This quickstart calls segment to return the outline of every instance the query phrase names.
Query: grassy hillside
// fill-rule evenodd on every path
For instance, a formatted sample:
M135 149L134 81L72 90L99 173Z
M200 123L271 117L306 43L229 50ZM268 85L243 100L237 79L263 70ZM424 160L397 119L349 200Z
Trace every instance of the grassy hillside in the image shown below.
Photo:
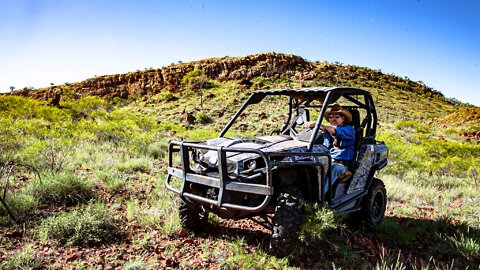
M477 269L480 262L480 164L480 144L466 143L458 133L480 126L477 107L456 104L422 84L364 68L323 63L309 63L310 76L260 76L245 81L213 79L193 69L182 76L175 91L167 87L139 98L120 99L107 96L82 96L63 94L58 106L49 105L52 100L41 100L18 96L0 96L0 160L2 181L10 176L5 200L18 225L12 221L4 207L0 207L0 265L2 269L30 268L93 269L117 268L140 269L178 268L187 269L276 269L299 268L342 269ZM328 211L318 209L306 220L302 230L302 243L294 254L284 259L277 259L265 254L270 232L247 220L233 222L211 216L204 232L193 233L182 230L179 225L176 196L164 189L167 143L172 139L200 140L215 137L253 89L311 86L340 85L359 86L371 91L378 106L380 119L379 139L384 140L390 149L389 164L379 177L385 181L389 198L386 220L381 226L371 227L334 216ZM284 112L272 102L269 107L250 112L236 127L243 136L263 134L280 123Z

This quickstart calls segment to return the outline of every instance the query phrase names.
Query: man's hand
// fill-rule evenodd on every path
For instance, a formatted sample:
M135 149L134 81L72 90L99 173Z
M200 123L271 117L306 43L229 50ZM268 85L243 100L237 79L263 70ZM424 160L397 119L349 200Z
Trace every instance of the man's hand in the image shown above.
M336 131L335 126L327 125L323 125L322 123L321 128L325 130L330 134L332 135L336 133Z
M316 123L317 122L308 122L303 124L303 128L314 128Z

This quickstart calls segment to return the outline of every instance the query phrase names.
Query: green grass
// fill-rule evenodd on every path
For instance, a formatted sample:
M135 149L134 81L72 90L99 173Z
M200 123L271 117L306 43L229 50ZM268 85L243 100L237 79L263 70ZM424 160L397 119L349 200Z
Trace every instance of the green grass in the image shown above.
M420 228L411 227L400 224L396 221L387 218L383 223L378 225L371 228L371 234L386 242L393 242L400 245L404 246L412 243L418 239L416 237L419 232Z
M380 255L380 261L375 265L373 269L378 270L404 270L408 269L406 267L401 260L401 254L399 251L398 255L392 254L386 254L382 252Z
M242 238L236 238L231 241L223 243L227 246L222 250L214 250L213 253L217 255L220 263L220 268L233 269L295 269L289 266L288 258L278 259L274 257L265 255L265 252L260 249L251 250Z
M190 90L173 93L164 89L148 100L113 100L90 97L62 100L62 109L48 106L46 102L17 97L0 96L0 161L7 157L34 165L42 172L42 184L29 180L7 193L8 203L30 233L43 241L40 245L48 248L50 241L59 245L81 245L87 250L87 245L112 241L116 245L125 229L129 240L144 253L130 255L122 263L112 262L117 266L132 269L150 268L150 262L144 258L150 242L158 235L163 239L178 240L179 225L177 195L164 189L168 143L171 139L197 141L216 137L251 91L235 82L213 82L203 90L201 107L193 81L187 82ZM439 96L429 94L424 87L385 75L387 79L367 81L369 71L351 66L334 67L330 64L314 64L321 76L311 81L296 81L289 78L271 78L259 77L252 80L255 86L266 88L331 85L330 75L338 80L334 84L358 86L366 85L366 80L377 104L381 125L378 138L385 141L390 150L389 163L380 175L386 184L389 201L385 223L375 227L361 227L358 232L346 227L328 211L315 208L306 218L301 231L303 251L285 259L277 259L266 254L264 249L241 238L215 239L195 247L203 258L225 269L288 269L306 263L308 254L318 254L317 247L325 250L320 267L331 269L363 268L368 269L405 269L413 266L398 258L418 241L434 242L421 259L412 253L412 259L430 260L417 269L464 269L478 253L480 222L480 189L479 145L465 144L457 134L464 128L454 124L442 129L436 124L454 119L441 117L458 110ZM281 126L286 110L274 99L247 112L226 136L250 136L265 135ZM395 250L383 257L367 258L349 242L356 233ZM11 253L13 258L1 263L2 267L27 268L31 260L38 260L28 249ZM166 241L163 255L171 259L181 248ZM184 112L194 113L197 122L191 125L182 122ZM79 269L96 268L79 259L68 265ZM11 229L16 227L8 220L4 209L0 206L0 221ZM221 226L219 217L210 214L209 219L213 226ZM346 79L353 72L360 72L355 82ZM121 213L122 223L112 213L113 209ZM178 265L188 268L186 260ZM93 198L98 204L88 204ZM194 240L204 236L193 235ZM417 102L413 108L410 100ZM437 141L441 136L447 141Z
M165 192L162 188L160 192L155 192L153 198L145 202L137 200L126 201L127 211L127 215L126 213L127 220L132 221L134 220L143 226L154 229L165 235L173 235L181 230L180 222L177 210L178 208L177 195L171 192Z
M61 172L63 173L51 174L47 174L43 177L41 182L37 182L27 187L25 192L32 194L38 199L40 203L51 205L74 205L87 202L95 197L95 194L93 190L93 182L81 175L68 172Z
M7 193L6 202L7 205L17 222L24 222L29 219L31 212L38 207L39 203L38 199L30 194L23 192L13 193ZM6 225L13 224L13 220L8 215L7 211L2 204L0 207L0 225Z
M63 172L59 173L46 173L38 180L28 183L20 189L8 192L6 198L6 202L8 206L18 222L22 223L30 219L33 211L42 205L55 206L62 206L75 205L87 202L95 197L93 189L93 183L80 175L73 174L68 172ZM8 222L7 213L2 204L0 208L0 222L4 223Z
M464 223L477 228L480 228L480 219L478 216L480 209L478 202L480 198L479 188L472 185L468 179L448 177L443 178L434 176L426 176L414 172L406 174L402 179L389 175L384 175L382 178L386 185L390 202L397 202L394 206L400 206L394 210L409 217L422 217L427 211L430 217L441 219L451 219L457 222Z
M81 245L106 243L120 240L121 234L120 221L113 217L109 210L102 204L96 204L88 205L86 208L62 213L57 216L53 216L43 220L38 229L38 238L43 242L50 241L54 243L63 244L68 246L73 245Z
M147 269L147 267L142 260L138 259L137 260L130 262L126 263L123 267L123 269L128 270L140 270Z
M14 254L7 260L1 263L0 264L0 268L5 270L16 269L43 269L42 259L34 251L30 243L21 250Z
M118 172L104 171L99 171L95 173L96 176L99 180L110 192L114 193L121 190L125 187L126 183L127 177L126 175Z
M469 256L473 257L478 256L476 257L480 256L480 233L476 233L476 235L469 236L463 233L462 233L452 236L447 236L448 241L449 239L450 244L459 254L467 257Z
M345 227L339 217L335 217L334 211L322 207L317 204L312 205L308 204L304 206L306 214L304 218L300 229L299 236L300 241L307 245L311 244L324 238L324 234L330 230L337 229Z
M115 166L115 170L116 168L119 172L126 173L130 173L146 171L150 167L149 162L149 161L145 159L141 159L137 158L138 159L132 158L134 159L128 159L123 162L117 163Z

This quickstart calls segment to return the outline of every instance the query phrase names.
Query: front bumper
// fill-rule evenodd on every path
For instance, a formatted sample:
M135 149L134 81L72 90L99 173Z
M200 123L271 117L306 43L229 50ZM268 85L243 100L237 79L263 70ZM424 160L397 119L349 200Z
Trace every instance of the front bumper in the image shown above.
M172 191L191 200L217 207L225 210L234 209L249 213L255 213L264 210L268 205L271 198L274 194L272 175L273 168L297 166L312 166L317 168L321 185L319 182L319 194L323 194L321 199L323 202L323 197L324 177L319 176L326 174L324 166L327 161L331 165L331 158L329 153L319 153L290 151L270 153L266 153L258 149L241 148L217 146L188 142L172 141L169 146L168 173L166 180L166 187ZM256 154L264 160L265 167L260 170L256 170L253 174L239 178L228 174L227 169L227 152L240 153L249 153ZM192 170L190 154L194 149L201 149L211 151L216 151L218 154L218 174L212 175L202 175ZM242 193L248 195L257 195L260 199L253 206L251 202L247 203L235 202L230 201L229 192L233 192ZM189 184L196 184L209 188L218 189L218 194L214 198L195 192L189 188ZM174 166L173 155L178 152L180 156L179 166ZM175 188L172 184L174 178L181 179L181 188ZM296 157L295 162L287 161L286 157ZM256 183L251 183L254 179Z

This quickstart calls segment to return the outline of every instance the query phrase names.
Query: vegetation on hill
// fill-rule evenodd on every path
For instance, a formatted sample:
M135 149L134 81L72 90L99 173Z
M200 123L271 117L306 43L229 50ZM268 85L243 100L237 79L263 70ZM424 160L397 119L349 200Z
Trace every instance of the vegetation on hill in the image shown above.
M52 105L52 98L44 100L12 95L0 95L0 175L3 182L10 174L5 201L19 225L12 221L6 208L0 205L0 268L5 269L28 268L97 269L112 268L147 269L172 268L199 269L264 269L309 268L332 269L465 269L475 269L480 263L480 163L480 144L467 143L458 134L479 127L478 107L459 105L420 83L360 67L295 60L292 66L283 67L284 73L264 73L263 63L275 62L268 57L253 56L247 59L225 59L207 60L171 66L168 72L179 71L174 85L167 84L154 91L146 90L144 97L129 94L125 100L115 95L76 95L73 87L64 86L58 104ZM176 209L179 205L174 195L164 189L168 143L172 139L200 140L215 137L253 89L320 86L343 85L360 87L371 91L378 106L380 120L379 139L384 140L390 149L388 165L380 177L385 181L389 198L386 221L376 228L355 223L314 206L302 229L302 245L289 258L277 259L265 254L269 232L247 220L233 222L210 216L208 225L203 232L191 233L181 229ZM269 107L246 112L254 117L246 117L236 127L240 136L264 134L282 122L284 112L272 102ZM229 74L251 74L247 68L232 69L219 77L223 70L212 68L219 66L237 67L237 62L256 66L260 71L246 80L229 80ZM27 164L39 170L39 177L31 167L17 166L9 173L14 164ZM201 71L202 63L212 69L210 73ZM149 70L142 75L148 81Z

